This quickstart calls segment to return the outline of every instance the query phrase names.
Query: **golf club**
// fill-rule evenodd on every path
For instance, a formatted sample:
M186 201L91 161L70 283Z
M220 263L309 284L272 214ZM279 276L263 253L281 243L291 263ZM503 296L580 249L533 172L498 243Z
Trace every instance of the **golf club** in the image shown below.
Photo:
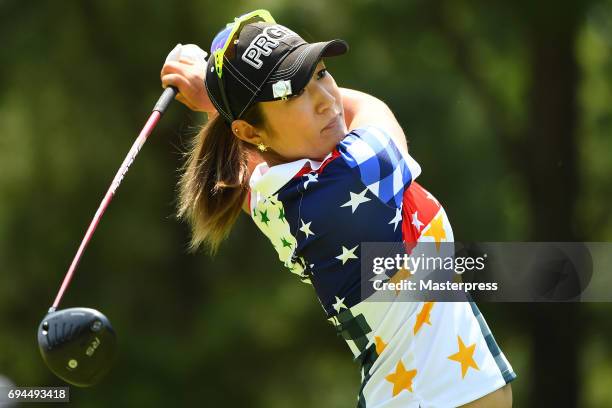
M114 194L142 146L177 93L176 88L168 87L164 91L155 105L151 114L120 167L89 226L52 305L38 327L38 344L43 359L51 371L66 382L76 386L85 387L94 385L99 382L110 369L113 363L117 347L116 335L108 319L97 310L82 307L57 310L60 303L73 277L83 253Z

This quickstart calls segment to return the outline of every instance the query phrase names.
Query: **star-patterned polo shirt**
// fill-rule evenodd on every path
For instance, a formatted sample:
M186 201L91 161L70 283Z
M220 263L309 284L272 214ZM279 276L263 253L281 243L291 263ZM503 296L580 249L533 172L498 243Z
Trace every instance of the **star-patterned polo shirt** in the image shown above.
M476 305L470 302L443 303L425 302L362 302L360 253L362 242L454 242L452 228L444 210L436 198L414 181L422 170L413 158L402 153L386 131L374 125L352 130L322 162L305 159L270 167L264 162L255 168L250 180L250 214L255 223L271 242L285 267L305 282L312 284L327 317L362 365L362 384L358 399L359 406L389 407L394 406L457 406L481 397L513 380L516 376L495 341ZM432 349L437 347L439 351L435 358Z

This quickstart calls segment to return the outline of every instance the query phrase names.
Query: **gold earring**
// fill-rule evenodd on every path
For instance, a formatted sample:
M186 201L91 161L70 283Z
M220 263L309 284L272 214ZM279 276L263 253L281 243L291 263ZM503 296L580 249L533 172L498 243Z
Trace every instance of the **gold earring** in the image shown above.
M263 152L267 151L267 147L262 143L260 142L257 146L258 149L262 152Z

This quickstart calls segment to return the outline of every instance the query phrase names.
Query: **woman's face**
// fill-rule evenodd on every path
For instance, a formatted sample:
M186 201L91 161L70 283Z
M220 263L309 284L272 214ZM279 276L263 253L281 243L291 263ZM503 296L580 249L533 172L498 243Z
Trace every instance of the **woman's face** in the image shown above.
M343 115L343 109L340 91L333 78L326 70L324 63L320 61L315 70L313 76L301 93L286 100L267 102L261 102L261 110L265 119L265 126L257 131L262 141L271 151L263 154L267 161L269 155L269 161L286 162L307 158L320 161L328 155L346 134L347 130Z

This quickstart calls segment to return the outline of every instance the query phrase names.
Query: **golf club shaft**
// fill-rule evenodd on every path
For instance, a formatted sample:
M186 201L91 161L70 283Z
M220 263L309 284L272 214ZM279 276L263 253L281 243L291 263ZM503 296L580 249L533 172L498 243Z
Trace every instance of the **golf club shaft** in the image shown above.
M120 184L139 151L155 127L158 121L170 103L175 97L177 90L172 87L168 87L161 95L147 121L131 148L114 178L108 190L94 216L71 264L53 304L48 313L54 312L59 305L66 290L70 283L84 251L99 223L101 218L114 195L116 190Z

